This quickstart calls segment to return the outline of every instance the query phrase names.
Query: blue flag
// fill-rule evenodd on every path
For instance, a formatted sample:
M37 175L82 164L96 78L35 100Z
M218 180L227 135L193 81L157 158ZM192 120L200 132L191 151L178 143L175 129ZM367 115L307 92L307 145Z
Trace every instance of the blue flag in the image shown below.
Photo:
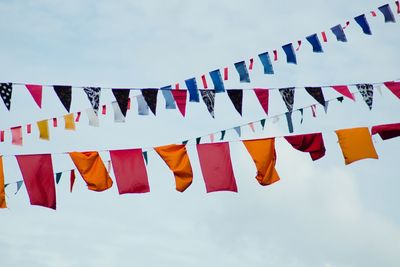
M346 42L347 42L347 39L342 27L340 24L337 25L331 28L332 33L336 36L337 41Z
M372 33L369 25L367 20L365 16L365 14L363 14L354 18L354 19L359 25L362 29L364 33L368 35L372 35Z
M171 92L172 88L173 87L169 86L171 85L160 88L160 90L161 90L166 103L166 109L176 109L175 101L173 97Z
M316 33L311 35L310 35L306 37L306 40L311 44L313 48L313 52L320 53L324 52L323 51L321 44L318 37Z
M243 82L250 83L250 79L248 71L246 66L245 61L241 61L234 64L234 65L238 73L240 78L240 82L243 83Z
M214 85L215 93L218 93L225 92L225 88L223 82L221 74L219 69L209 72L211 78Z
M274 72L272 64L270 59L268 51L264 53L258 55L263 65L264 70L264 74L274 74Z
M199 94L196 79L194 78L189 79L185 80L185 83L189 92L189 101L192 102L199 102Z
M294 132L293 127L292 116L291 118L292 112L287 112L285 113L288 125L289 132L292 133Z
M383 14L385 19L385 23L392 22L396 22L392 11L389 5L390 4L386 4L378 8L382 13Z
M294 51L292 43L290 43L283 46L282 47L286 55L287 61L287 63L290 63L297 64L296 56Z

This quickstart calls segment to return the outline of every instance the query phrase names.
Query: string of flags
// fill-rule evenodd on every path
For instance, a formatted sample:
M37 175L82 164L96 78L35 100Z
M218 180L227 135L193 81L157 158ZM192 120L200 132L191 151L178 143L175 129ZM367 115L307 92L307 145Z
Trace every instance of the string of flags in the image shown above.
M23 180L17 181L17 192L25 184L31 204L56 209L56 191L55 186L61 178L59 171L54 175L52 154L32 154L30 155L15 155ZM237 186L231 159L230 142L224 142L195 144L207 193L221 191L239 192ZM384 140L400 136L400 123L392 123L372 126L371 133L368 127L361 127L335 130L342 153L346 165L364 159L379 159L373 143L372 135L378 134ZM142 148L129 149L109 150L112 167L119 194L138 193L148 193L150 189L144 155ZM275 167L277 159L277 154L275 148L275 139L280 137L267 137L269 138L240 140L251 157L255 165L257 182L263 186L271 185L281 179ZM114 182L110 175L110 167L107 169L97 150L89 152L65 152L70 157L78 172L85 182L89 190L100 192L107 190L112 187ZM172 172L175 178L175 186L177 191L184 192L192 183L194 177L189 155L184 144L173 144L154 147L154 151L160 156ZM323 136L322 132L284 136L283 137L295 150L308 153L313 161L321 159L326 153ZM5 189L10 183L4 185L4 174L2 156L0 156L0 208L7 208ZM76 178L74 168L70 175L70 189L71 193Z

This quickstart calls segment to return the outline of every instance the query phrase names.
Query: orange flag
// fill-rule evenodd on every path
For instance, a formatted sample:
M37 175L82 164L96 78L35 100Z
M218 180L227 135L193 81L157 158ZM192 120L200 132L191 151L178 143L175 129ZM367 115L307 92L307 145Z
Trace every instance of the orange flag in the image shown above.
M167 145L165 146L155 147L154 149L166 163L175 176L176 190L182 192L186 190L191 184L193 179L193 174L192 169L185 145Z
M270 138L266 139L262 139L242 141L251 156L257 168L257 174L256 178L261 185L269 185L280 180L279 176L275 168L276 161L275 140L274 138Z
M3 166L2 157L1 155L0 157L0 208L7 208L5 196L4 178Z
M87 184L89 190L98 191L103 191L109 189L113 183L98 152L70 152L69 154L79 172Z
M373 144L371 136L368 127L361 127L359 128L354 128L338 130L335 131L338 137L340 146L345 160L346 165L359 160L369 158L378 159L378 156Z

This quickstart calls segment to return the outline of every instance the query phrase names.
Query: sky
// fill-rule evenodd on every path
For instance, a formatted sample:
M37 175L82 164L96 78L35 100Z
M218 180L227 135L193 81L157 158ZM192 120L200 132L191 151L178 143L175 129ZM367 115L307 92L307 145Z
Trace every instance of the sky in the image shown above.
M304 110L304 123L297 112L293 117L295 133L323 132L327 153L321 160L313 162L307 154L295 150L281 138L276 138L278 183L265 187L259 185L255 179L256 169L235 131L227 131L226 140L233 140L229 145L239 193L226 192L206 193L193 138L264 118L264 113L252 91L244 91L243 117L235 111L226 94L216 95L215 119L212 119L203 103L187 103L187 116L183 119L177 110L166 110L162 94L158 96L157 116L137 116L137 102L133 101L125 123L114 123L110 104L114 99L110 90L103 90L100 102L108 105L108 114L100 117L100 127L90 127L84 113L74 132L64 130L62 126L51 130L51 141L39 140L35 126L31 135L24 135L23 147L10 145L10 135L0 146L0 154L4 155L5 183L22 180L14 155L33 153L52 153L55 172L73 169L72 161L62 152L147 147L169 144L191 139L187 147L194 173L193 185L183 193L175 191L173 175L157 154L149 152L148 173L151 193L139 195L118 195L116 184L109 190L101 193L89 191L81 177L77 177L73 193L69 192L69 173L64 173L57 187L57 211L30 205L25 186L15 195L15 183L6 188L8 209L0 211L0 256L3 266L161 266L321 266L325 267L372 266L400 266L400 218L398 211L400 181L395 173L400 144L398 139L383 141L377 137L372 138L380 160L367 159L346 166L334 132L337 129L398 122L399 107L397 98L382 85L380 93L375 89L373 108L371 112L358 93L355 101L331 102L326 115L321 106L317 106L317 117L313 119L310 108ZM30 0L24 1L0 1L0 59L0 82L13 82L121 88L149 88L178 83L184 88L184 80L201 75L218 68L230 67L230 78L225 84L226 88L274 88L381 82L400 79L398 53L400 17L396 14L397 23L385 23L377 7L388 2L380 1L324 1L308 0L292 2L251 0L245 1L178 0L166 1L71 1ZM65 110L50 86L44 88L42 109L38 108L24 86L14 86L11 112L0 103L0 130L63 115ZM242 139L249 139L287 135L286 120L281 116L278 121L269 118L263 131L258 123L254 134L247 126L242 129ZM255 57L254 69L250 72L251 84L240 83L232 63ZM278 60L274 65L275 75L264 75L257 54L278 49ZM286 64L281 45L303 39L303 44L297 54L298 65ZM323 43L324 53L314 54L304 37L326 30L329 43ZM81 88L74 88L71 111L85 110L90 104ZM346 31L348 43L337 42L328 28L348 20L350 24ZM287 111L278 92L272 90L270 101L270 117ZM294 108L306 107L316 102L303 90L297 89ZM352 18L363 13L367 16L373 35L364 35ZM338 93L324 88L325 99L336 98ZM110 160L107 152L100 152L104 161ZM368 13L374 9L378 16L374 18ZM395 13L395 2L389 2Z

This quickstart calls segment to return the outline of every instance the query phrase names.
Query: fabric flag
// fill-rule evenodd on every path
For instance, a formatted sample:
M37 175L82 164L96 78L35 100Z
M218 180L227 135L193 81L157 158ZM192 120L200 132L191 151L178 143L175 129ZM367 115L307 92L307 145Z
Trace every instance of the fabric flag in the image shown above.
M253 122L252 122L248 123L248 124L252 132L255 133L255 127Z
M222 79L221 74L219 69L216 69L216 70L209 72L209 74L211 78L214 85L215 92L218 93L224 92L225 90L224 84ZM227 72L226 73L227 75Z
M81 111L79 111L78 110L77 115L75 119L75 122L79 122L80 121Z
M56 184L59 184L59 182L62 176L62 172L58 172L60 173L56 173Z
M240 138L241 136L241 127L239 126L235 127L234 128L234 129Z
M285 114L288 126L289 133L293 133L294 131L292 119L292 112L286 112Z
M277 61L278 59L278 54L277 50L273 50L274 57L274 61Z
M397 14L400 14L400 2L399 1L395 1L397 8Z
M207 79L206 81L206 76L203 74L201 77L203 85L203 88L206 89L208 88Z
M310 35L306 37L306 40L312 45L313 51L313 52L318 53L322 53L323 51L322 46L320 42L317 34L316 33L311 35Z
M242 115L242 108L243 94L243 90L239 89L235 89L233 90L227 90L227 93L229 97L235 108L240 115Z
M52 120L53 124L53 126L55 129L58 125L58 121L57 118L53 118Z
M250 79L248 71L246 65L245 61L241 61L234 64L234 65L239 75L240 81L242 83L250 83Z
M233 171L230 154L229 143L225 142L220 143L206 144L197 144L197 150L199 159L202 173L206 188L207 193L219 191L228 191L237 192L237 186Z
M323 94L322 89L321 87L305 87L305 90L319 103L323 106L325 106L325 99Z
M4 136L5 132L2 130L0 130L0 142L4 142Z
M315 118L316 118L316 105L311 105L312 116Z
M126 117L127 110L128 104L129 99L130 89L112 89L113 94L115 97L119 107L123 116Z
M384 85L396 96L400 99L400 82L395 82L391 81L393 82L384 82Z
M74 114L72 113L62 116L64 117L65 127L66 130L75 130Z
M89 190L98 191L98 192L103 191L108 189L112 187L113 182L110 177L100 156L98 152L92 151L94 152L70 152L69 154L71 158L88 187Z
M114 101L111 103L113 108L114 114L114 122L117 123L124 123L125 121L125 116L123 114L117 101Z
M298 47L297 45L296 51L300 51L299 50L301 46L302 42L301 40L296 41L298 42Z
M70 191L72 194L73 187L75 182L76 174L75 176L75 171L73 168L70 173Z
M48 120L41 120L43 121L38 121L37 124L39 131L40 135L39 138L42 139L46 140L50 140L49 128L48 124Z
M378 8L384 16L385 22L385 23L392 22L396 22L392 11L388 3Z
M31 134L31 130L32 128L31 124L27 124L26 126L27 132L27 134Z
M364 33L368 35L372 35L372 33L369 25L367 20L365 16L365 14L363 14L354 18L354 19L361 28L362 28L363 32Z
M327 39L326 33L324 32L325 31L321 32L321 35L324 42L325 42L329 41Z
M138 114L141 115L149 115L149 107L146 102L143 96L144 95L139 95L135 98L137 98L138 106Z
M266 186L281 180L275 168L277 158L275 148L275 138L268 138L266 139L246 140L242 141L248 152L252 158L256 166L257 170L256 178L260 185Z
M261 62L263 66L264 74L274 74L274 72L272 64L270 59L269 54L268 52L265 52L258 55Z
M269 101L269 91L268 89L256 88L255 87L254 91L257 97L260 104L267 115L268 115Z
M339 140L339 144L341 148L346 165L359 160L369 158L378 159L378 156L374 147L370 133L367 127L362 127L358 128L354 128L338 130L335 131L337 135Z
M309 152L310 155L313 161L317 160L323 157L325 154L326 149L325 148L322 133L312 133L310 134L296 135L288 136L284 136L284 137L287 141L293 148L303 152Z
M59 99L67 111L70 112L70 109L72 97L72 87L70 86L68 86L54 85L53 88Z
M293 87L289 88L283 88L279 89L279 91L286 106L289 112L292 112L294 103L294 100L295 88Z
M341 103L342 103L344 99L341 95L340 97L335 98Z
M16 126L18 127L12 127L11 129L12 139L12 143L13 145L17 145L21 146L23 145L23 141L22 128L21 126Z
M142 94L144 98L144 99L148 105L153 114L156 115L157 100L158 90L159 89L141 89Z
M201 138L202 137L197 137L196 140L196 144L200 144Z
M88 108L87 110L86 108L86 112L88 119L90 127L91 126L95 127L99 127L99 118L96 114L93 108ZM119 107L118 108L119 110Z
M0 96L2 99L7 109L10 110L11 106L12 90L12 83L0 83Z
M21 188L23 184L23 180L18 181L16 182L17 188L15 194L14 192L15 196L19 191Z
M102 114L105 115L106 115L107 110L106 105L103 105L102 108Z
M324 107L324 110L327 115L328 109L329 101L325 101L325 103L323 107Z
M392 123L394 124L389 124L379 125L373 126L371 130L372 134L372 135L379 134L383 141L384 140L385 140L393 138L400 136L400 123Z
M5 194L4 174L3 165L2 156L0 156L0 208L7 208Z
M254 59L255 58L250 58L249 63L249 70L252 70L253 69Z
M187 89L189 92L189 102L199 102L199 95L197 83L195 78L192 78L185 80L185 82Z
M154 149L165 162L168 166L170 170L174 173L176 186L176 190L180 192L184 192L191 184L193 179L193 175L192 168L190 162L185 145L167 145L165 146L155 147Z
M221 133L221 135L220 140L224 140L225 134L226 134L226 130L222 130Z
M228 80L228 67L225 67L224 70L224 80Z
M295 53L293 47L292 43L290 43L283 46L282 47L286 55L287 61L287 63L290 63L297 64L297 61Z
M172 90L171 92L177 105L179 110L183 117L185 117L186 110L187 92L186 90Z
M336 36L337 41L346 42L347 42L347 39L342 27L340 24L337 25L331 28L332 33Z
M111 160L119 193L119 194L134 193L145 193L150 191L145 163L143 158L142 149L128 149L124 150L111 150L110 152Z
M83 89L87 96L92 107L95 112L96 116L98 114L101 91L101 88L99 87L84 87Z
M27 84L25 85L28 90L32 96L37 105L41 108L42 102L42 85L39 85Z
M170 85L168 86L167 86L160 88L161 91L165 100L166 105L166 109L176 109L175 101L173 97L171 92L172 88Z
M299 111L301 115L300 125L301 123L302 125L304 117L304 113L303 108L300 108Z
M56 193L53 168L51 154L37 154L35 155L17 155L16 158L23 177L24 182L28 193L31 205L38 205L56 210Z
M266 119L262 119L261 121L260 119L260 123L263 130L264 130L266 121Z
M200 92L203 100L205 104L206 105L209 112L213 118L215 118L214 114L215 96L215 90L201 90Z
M145 161L146 165L148 165L148 157L147 153L148 155L147 151L143 151L143 157Z
M371 84L358 84L356 85L358 89L364 100L368 106L370 110L372 109L373 101L373 92L374 86Z
M345 96L350 99L354 101L355 101L355 99L353 95L350 91L348 87L345 85L334 85L336 86L331 86L332 88L344 96Z

